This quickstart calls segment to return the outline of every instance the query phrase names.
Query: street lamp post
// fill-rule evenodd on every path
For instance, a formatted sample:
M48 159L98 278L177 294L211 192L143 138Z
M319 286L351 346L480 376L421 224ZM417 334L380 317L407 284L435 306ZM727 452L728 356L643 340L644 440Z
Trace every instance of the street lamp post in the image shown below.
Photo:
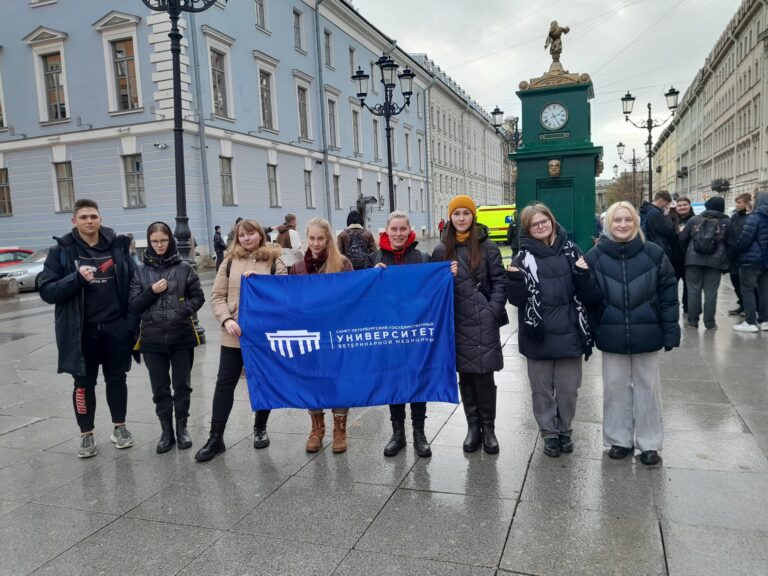
M631 160L624 159L623 156L625 150L625 146L621 141L617 145L617 150L620 160L632 167L632 193L633 201L637 199L636 178L637 167L644 161L636 157L635 148L632 149L632 156ZM616 170L618 170L618 166L616 166Z
M502 146L505 156L516 151L519 146L521 138L521 134L518 128L519 117L511 117L512 132L503 127L504 122L503 119L504 113L497 105L491 113L491 124L494 128L496 133L501 137L504 143ZM509 184L509 196L507 199L508 202L512 203L512 179L510 173ZM506 177L506 169L502 168L504 176ZM503 181L502 186L506 185ZM515 200L516 198L516 190L515 192Z
M678 106L678 101L679 91L670 86L670 90L664 94L667 106L671 113L670 116L662 121L655 121L652 116L652 107L650 101L647 105L648 115L646 120L636 123L629 118L634 106L635 97L628 92L621 99L625 121L630 123L637 128L647 130L648 134L645 144L648 160L648 175L649 201L653 201L653 170L652 163L653 147L652 130L665 124L669 119L673 117Z
M174 232L177 242L178 251L183 260L194 261L194 256L191 252L189 220L187 213L185 183L181 91L180 56L182 35L178 27L178 21L182 12L203 12L215 4L217 0L142 0L145 6L154 11L168 13L171 24L171 29L168 35L170 39L172 62L173 129L174 139L176 206L176 227Z
M387 144L387 158L390 211L395 211L394 181L392 171L392 148L390 119L402 113L408 106L413 92L412 87L415 75L407 66L402 73L396 74L399 66L390 56L383 54L376 63L381 72L381 82L384 86L384 102L372 107L365 103L368 91L368 82L370 77L359 66L356 73L351 77L357 88L357 96L361 105L367 109L374 115L385 118L385 128ZM394 89L396 85L395 77L399 79L402 94L404 98L403 104L398 104L392 101Z

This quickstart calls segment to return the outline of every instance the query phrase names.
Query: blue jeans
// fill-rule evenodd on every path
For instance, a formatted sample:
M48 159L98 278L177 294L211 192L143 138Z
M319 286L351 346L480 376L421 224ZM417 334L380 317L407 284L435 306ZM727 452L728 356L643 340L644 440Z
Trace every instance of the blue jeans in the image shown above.
M768 321L768 271L761 264L752 263L739 265L739 276L741 287L741 297L746 317L746 321L750 324L754 324Z

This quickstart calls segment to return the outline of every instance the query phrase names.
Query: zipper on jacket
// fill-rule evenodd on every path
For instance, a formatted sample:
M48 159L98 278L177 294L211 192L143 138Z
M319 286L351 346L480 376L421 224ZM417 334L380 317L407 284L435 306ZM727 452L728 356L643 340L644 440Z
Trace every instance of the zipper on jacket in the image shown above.
M630 341L629 318L629 294L626 269L626 255L624 249L622 249L622 278L625 312L625 321L624 325L625 331L625 340L627 349L627 353L630 353Z

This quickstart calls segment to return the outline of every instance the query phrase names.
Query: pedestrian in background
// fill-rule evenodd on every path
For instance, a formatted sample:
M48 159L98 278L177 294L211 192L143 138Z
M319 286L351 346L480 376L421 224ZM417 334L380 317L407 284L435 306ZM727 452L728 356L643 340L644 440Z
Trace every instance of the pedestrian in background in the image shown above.
M227 246L222 237L221 232L221 227L217 225L215 228L213 239L214 250L216 257L216 271L218 272L220 266L224 258L224 254L226 250Z
M504 368L499 327L508 323L506 308L506 279L499 249L489 238L487 227L475 222L477 210L475 202L467 195L458 195L451 199L448 206L449 218L441 242L433 250L432 261L450 261L452 272L455 278L454 299L455 336L459 387L469 429L463 444L464 452L474 452L482 445L488 454L498 453L499 447L495 432L496 404L496 387L493 373Z
M590 357L593 343L586 310L582 299L597 301L600 295L590 277L588 267L578 246L568 239L566 231L559 225L550 209L543 204L525 207L521 214L520 250L507 269L507 293L509 302L518 308L518 345L520 353L526 357L528 377L532 395L533 411L544 442L544 453L551 457L559 457L561 452L570 453L574 448L571 424L575 414L578 392L582 378L582 356Z
M170 227L165 222L154 222L147 229L147 246L143 261L131 280L130 309L141 318L140 337L136 347L141 351L149 373L156 413L160 421L162 433L156 447L156 453L167 453L177 441L179 449L189 449L193 444L187 429L191 392L190 377L194 355L193 350L200 342L192 317L202 306L205 300L199 279L191 264L181 259ZM174 435L173 417L175 412L176 430Z
M430 262L428 253L417 250L418 243L415 232L411 227L408 214L400 211L394 211L388 217L385 231L381 234L379 243L380 249L367 257L366 268L394 266L406 264L417 264ZM384 450L384 456L391 457L396 455L406 446L405 433L405 424L406 412L404 404L389 405L390 417L393 433ZM426 416L426 402L411 402L411 419L413 431L413 446L417 454L422 457L430 457L432 453L426 437L424 428Z
M293 214L289 213L284 218L284 223L270 230L278 232L274 241L282 248L282 259L287 268L289 268L298 261L303 258L304 253L300 236L296 229L297 223L297 217Z
M663 427L658 350L668 351L680 345L679 312L677 294L677 283L673 267L661 248L653 242L646 242L640 229L640 218L630 203L621 201L612 205L607 211L604 235L588 253L585 258L601 296L599 303L590 305L595 331L595 346L602 351L603 407L603 437L605 446L610 446L609 457L620 460L633 453L634 447L641 451L641 463L648 465L658 464L663 443Z
M730 251L729 258L730 262L729 273L731 283L737 298L737 308L728 311L728 316L744 316L744 310L739 270L738 254L734 252L735 245L740 233L749 213L752 212L752 195L748 193L739 194L735 199L735 209L731 215L731 225L729 229L729 236L726 244Z
M763 330L768 331L768 253L766 249L768 245L768 193L763 192L756 195L754 211L749 214L741 227L732 252L737 258L742 300L745 316L745 321L732 327L737 331L754 333Z
M358 211L353 209L349 213L347 217L347 228L339 233L337 240L339 252L349 260L355 270L365 269L368 256L376 251L376 243L372 233L368 230L364 228L364 224L362 216Z
M682 306L684 314L688 314L688 292L685 271L685 247L679 239L679 233L684 229L687 224L695 215L689 197L679 197L676 202L674 211L677 216L676 224L678 233L677 252L676 258L672 262L678 281L682 280Z
M688 290L688 312L687 327L697 329L702 311L702 291L704 295L703 317L705 328L709 330L718 329L715 319L718 290L722 275L729 270L730 264L726 243L731 223L730 218L724 213L725 201L721 196L713 196L706 201L704 212L693 217L680 234L679 240L685 248L685 271Z
M253 274L286 274L287 270L280 259L281 253L279 246L267 244L265 231L258 222L249 219L241 220L235 225L232 244L226 253L224 263L217 273L211 294L211 306L222 331L219 367L213 401L210 436L207 442L195 455L197 461L206 462L225 450L223 436L234 401L234 392L243 370L243 359L239 340L242 333L238 320L241 278ZM270 442L267 432L267 426L270 410L256 410L254 425L254 449L266 448Z
M308 248L302 260L297 262L290 270L291 275L335 273L353 271L354 269L350 261L339 252L328 221L322 218L313 218L307 224L307 236ZM324 407L309 410L311 421L311 430L306 445L306 451L311 453L318 452L321 448L325 430ZM337 453L342 453L346 451L347 445L346 430L347 424L348 408L340 408L332 408L334 426L333 431L332 452Z
M40 276L40 296L46 303L55 304L55 328L58 353L58 372L70 373L75 378L72 400L81 435L78 458L95 457L97 450L93 435L96 405L96 386L100 365L106 385L106 397L113 423L113 429L110 439L119 450L133 446L133 438L125 425L127 405L127 374L131 366L131 350L136 338L137 319L129 310L129 284L137 266L129 253L130 239L103 226L97 202L81 198L74 203L71 232L56 240L57 244L50 249Z

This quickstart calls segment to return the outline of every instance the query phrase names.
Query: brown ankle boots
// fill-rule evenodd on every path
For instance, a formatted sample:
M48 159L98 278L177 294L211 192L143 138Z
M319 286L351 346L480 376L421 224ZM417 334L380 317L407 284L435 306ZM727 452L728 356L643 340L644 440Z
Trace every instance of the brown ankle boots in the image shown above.
M324 413L310 414L312 423L311 431L306 446L306 451L312 453L318 452L322 446L322 440L325 434L325 428Z
M342 414L333 414L334 420L333 438L332 449L333 453L342 453L346 451L347 447L346 427L347 423L347 413Z

